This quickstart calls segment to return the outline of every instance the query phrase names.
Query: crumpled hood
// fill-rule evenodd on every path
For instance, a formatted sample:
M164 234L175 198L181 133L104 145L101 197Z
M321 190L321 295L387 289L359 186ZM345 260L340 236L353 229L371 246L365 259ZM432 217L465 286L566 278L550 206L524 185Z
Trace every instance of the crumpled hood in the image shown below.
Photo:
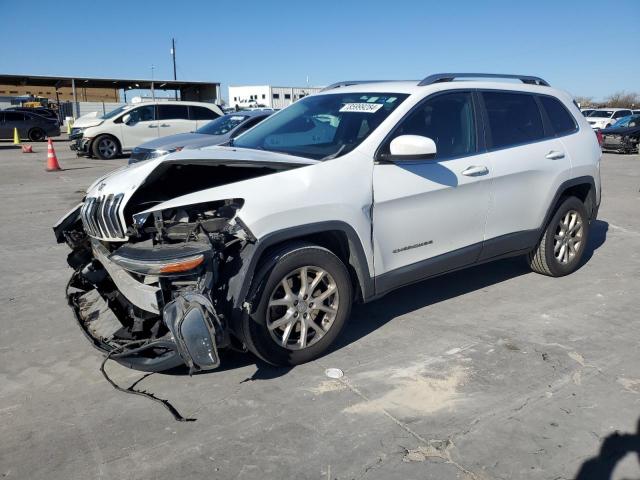
M79 118L73 123L73 128L87 128L97 126L103 123L105 121L97 116L97 112L93 112L96 114L92 116L86 115Z
M191 149L217 145L226 141L226 137L222 136L202 134L198 133L184 133L158 138L144 143L135 148L154 150L162 150L169 151L178 148L186 148Z
M603 135L604 134L608 134L627 135L640 132L640 127L617 127L615 128L609 127L607 128L602 130Z
M213 146L202 149L185 150L162 157L128 165L116 170L94 182L87 191L87 195L91 197L98 197L110 194L116 195L121 193L125 195L122 204L123 206L149 175L159 166L167 162L210 165L234 165L243 166L260 165L264 166L309 165L317 163L319 161L274 152L230 147Z

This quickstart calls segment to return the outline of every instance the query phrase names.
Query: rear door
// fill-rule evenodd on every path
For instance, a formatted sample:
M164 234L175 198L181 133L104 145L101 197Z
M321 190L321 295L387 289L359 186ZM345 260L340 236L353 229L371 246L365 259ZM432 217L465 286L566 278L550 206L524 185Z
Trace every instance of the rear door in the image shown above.
M162 137L175 134L190 132L196 130L196 122L189 119L189 110L187 105L167 104L157 104L157 116L159 132L159 136Z
M556 135L543 107L543 101L551 106L557 100L523 92L485 91L480 94L483 101L487 142L493 167L493 191L485 235L486 239L482 254L483 259L532 246L538 240L538 230L542 225L551 201L561 183L569 178L571 167L569 154L560 138L560 134ZM575 120L571 117L570 131L577 131Z
M217 113L205 107L201 106L190 106L190 118L196 122L194 129L200 128L208 123L213 120L219 117Z
M124 150L129 150L141 144L154 139L158 137L158 124L156 117L155 105L151 104L138 107L127 112L130 117L128 123L121 123L122 141L122 146Z

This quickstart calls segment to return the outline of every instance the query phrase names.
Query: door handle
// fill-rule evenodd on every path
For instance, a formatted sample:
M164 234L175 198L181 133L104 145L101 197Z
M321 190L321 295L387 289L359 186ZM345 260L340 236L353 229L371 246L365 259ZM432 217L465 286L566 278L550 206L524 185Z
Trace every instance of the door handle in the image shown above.
M479 176L488 174L489 172L488 168L485 166L468 166L462 173L462 175L469 176Z
M565 156L564 152L558 151L554 151L552 150L544 157L551 160L555 160L564 158Z
M148 125L148 128L155 128L158 126L155 124L152 124Z
M161 124L160 127L170 127L170 125L168 124Z

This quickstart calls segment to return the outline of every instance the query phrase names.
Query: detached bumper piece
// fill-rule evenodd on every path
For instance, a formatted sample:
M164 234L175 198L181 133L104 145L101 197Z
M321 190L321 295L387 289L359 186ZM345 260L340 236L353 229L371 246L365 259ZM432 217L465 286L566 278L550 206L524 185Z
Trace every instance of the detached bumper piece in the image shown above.
M179 353L184 362L190 369L190 373L200 370L209 370L217 368L220 363L216 346L216 331L222 332L222 325L210 301L204 296L200 294L185 294L166 304L163 313L164 322L172 333Z

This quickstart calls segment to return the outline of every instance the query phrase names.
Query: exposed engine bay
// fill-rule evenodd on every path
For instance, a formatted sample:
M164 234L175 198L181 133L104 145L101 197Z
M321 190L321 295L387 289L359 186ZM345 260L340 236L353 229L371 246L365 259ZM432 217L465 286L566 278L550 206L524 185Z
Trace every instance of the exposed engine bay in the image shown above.
M84 201L59 221L54 230L58 243L66 242L72 250L67 260L74 272L67 286L67 299L79 325L93 345L111 358L128 367L151 372L161 371L185 364L191 372L219 367L218 349L233 347L244 349L243 341L229 326L230 308L228 302L229 280L241 271L243 250L257 240L237 214L245 202L239 197L157 210L153 208L168 200L205 189L270 174L304 165L251 162L161 162L128 198L120 203L121 196L107 191L102 197L90 190ZM124 225L117 224L123 217ZM104 240L114 236L115 241Z

